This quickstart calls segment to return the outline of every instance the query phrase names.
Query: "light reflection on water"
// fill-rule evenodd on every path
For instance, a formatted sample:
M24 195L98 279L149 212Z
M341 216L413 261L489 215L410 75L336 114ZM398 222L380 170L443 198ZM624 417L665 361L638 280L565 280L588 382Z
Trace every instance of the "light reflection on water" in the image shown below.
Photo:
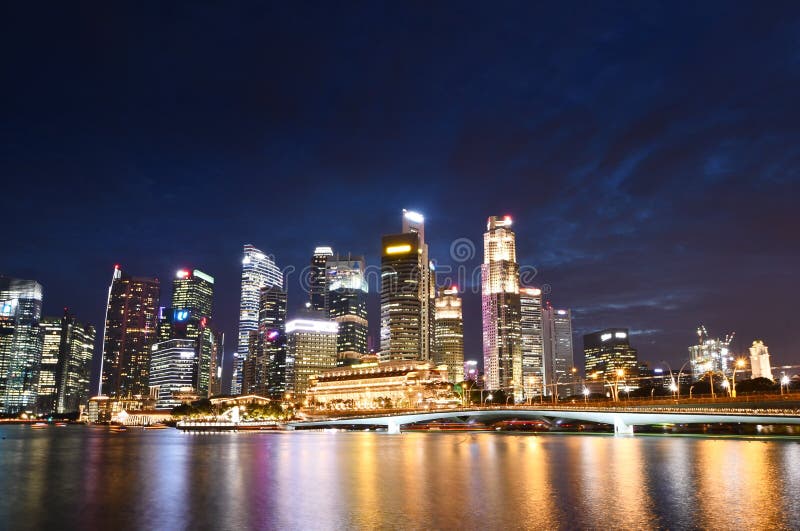
M621 437L590 435L513 435L490 433L406 433L399 436L371 433L318 432L215 434L184 434L174 430L147 431L132 429L122 435L78 426L35 431L23 426L0 426L0 475L4 493L0 498L0 528L21 529L329 529L368 528L465 529L688 528L719 529L794 529L800 527L800 442L791 440L723 439L691 437Z

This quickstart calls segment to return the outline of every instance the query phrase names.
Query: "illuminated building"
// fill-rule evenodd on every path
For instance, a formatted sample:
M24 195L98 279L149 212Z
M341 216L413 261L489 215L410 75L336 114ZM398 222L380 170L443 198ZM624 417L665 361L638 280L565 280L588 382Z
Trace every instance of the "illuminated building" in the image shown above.
M437 366L446 364L448 373L448 380L453 383L458 383L464 380L464 350L462 300L459 295L458 287L441 288L435 300L435 312L434 316L435 328L435 344L434 361Z
M133 277L124 273L118 265L115 267L109 292L104 332L101 372L101 394L113 398L125 398L148 394L148 378L151 347L157 340L157 325L160 284L157 278Z
M428 256L428 248L424 238L424 218L420 213L403 210L403 233L382 237L381 285L381 359L386 360L431 360L434 334L433 324L434 270Z
M208 397L217 396L223 394L222 379L222 374L224 362L224 345L225 333L216 334L210 361L209 372Z
M43 290L41 285L35 281L0 276L0 412L11 414L34 410L37 400L37 388L43 345L43 339L40 324Z
M332 369L323 372L313 380L306 396L306 401L310 406L322 409L375 409L450 406L459 405L459 399L453 394L451 385L447 380L445 367L435 367L432 363L409 360L396 360L384 362L371 362Z
M326 268L327 276L327 288L328 316L338 324L337 349L337 359L339 364L348 364L356 361L368 352L368 324L367 303L368 285L365 276L365 262L363 257L342 256L328 257Z
M175 396L182 393L194 393L201 385L199 379L200 373L195 341L190 339L170 339L153 345L150 369L150 394L156 401L156 409L170 409L180 405L182 401Z
M243 365L242 384L241 394L247 395L254 394L282 398L287 389L286 368L287 361L286 340L287 293L280 287L265 287L260 291L259 306L259 320L258 329L250 334L248 358Z
M521 318L520 322L522 357L522 376L525 398L540 396L544 391L544 377L543 373L544 359L544 354L542 314L542 292L540 288L526 287L520 287L520 300Z
M240 314L237 349L233 365L233 375L231 383L231 394L236 395L241 394L242 390L243 362L248 356L250 338L250 333L258 331L258 320L260 293L263 288L272 287L283 288L283 277L273 258L248 243L244 248L244 254L242 262L241 292L240 299Z
M511 227L512 221L508 216L502 218L491 216L487 222L487 230L484 234L484 261L481 268L482 290L483 349L484 361L485 384L488 389L502 389L511 394L519 401L523 399L521 327L521 314L519 288L519 268L516 261L515 234Z
M586 378L596 378L600 383L607 379L609 382L617 380L617 371L622 370L625 378L646 375L640 374L636 348L631 347L629 340L629 330L624 328L610 328L583 336Z
M94 326L80 324L66 308L62 318L43 318L40 325L43 333L43 351L39 382L38 400L40 413L72 413L79 412L82 406L86 406L90 395L90 373L96 335Z
M287 349L286 377L287 381L287 391L296 397L304 397L309 386L309 380L317 376L324 371L335 367L337 359L337 340L338 324L327 319L324 311L309 310L298 317L286 323Z
M465 360L463 366L464 377L465 381L472 381L476 383L480 383L480 377L478 369L478 364L477 360Z
M311 310L327 312L328 307L327 302L327 281L326 268L329 257L333 256L332 248L328 246L321 246L316 247L311 261L309 277L309 299Z
M751 378L766 378L774 381L770 363L770 357L767 346L760 340L755 340L749 349L751 364Z
M716 373L720 372L726 375L730 374L732 367L731 362L733 358L730 353L730 344L733 338L732 334L727 336L722 340L718 338L714 339L710 338L705 327L701 325L697 330L698 340L698 344L689 347L690 358L693 380L699 380L706 374L710 372Z
M571 317L571 311L567 309L554 309L548 302L543 309L544 376L544 385L548 396L555 394L559 396L567 396L573 393L574 376L571 371L574 366Z

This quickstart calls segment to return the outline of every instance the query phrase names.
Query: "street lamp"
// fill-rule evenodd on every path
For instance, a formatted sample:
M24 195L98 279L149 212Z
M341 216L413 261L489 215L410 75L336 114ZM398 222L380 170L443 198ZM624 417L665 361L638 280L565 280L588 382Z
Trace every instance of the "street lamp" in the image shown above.
M737 368L745 368L745 358L739 358L734 365L733 369L732 382L730 393L731 398L736 398L736 374Z
M781 395L785 394L784 393L784 388L785 386L788 393L788 387L790 383L790 379L789 376L782 372L782 376L780 381L781 387Z
M585 403L589 402L588 401L588 397L590 393L590 390L585 386L584 385L582 392L584 396Z

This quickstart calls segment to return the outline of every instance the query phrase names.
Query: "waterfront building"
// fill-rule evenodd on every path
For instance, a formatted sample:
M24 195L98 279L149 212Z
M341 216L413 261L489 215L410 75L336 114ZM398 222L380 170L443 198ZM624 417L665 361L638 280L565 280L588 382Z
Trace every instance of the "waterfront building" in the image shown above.
M755 340L749 349L751 365L751 378L766 378L774 381L770 363L770 355L767 346L760 340Z
M701 325L697 330L698 340L697 344L689 347L690 360L693 379L698 380L708 373L722 373L728 376L731 372L733 358L730 352L730 344L734 335L728 335L724 339L714 338L710 338L705 327Z
M222 376L224 363L224 346L225 334L221 333L216 335L213 347L209 369L208 397L217 396L223 394Z
M243 362L248 357L250 338L250 332L258 332L260 291L264 288L269 287L283 288L283 277L273 258L251 245L245 244L242 262L242 268L239 325L237 351L234 357L233 370L233 377L231 383L231 394L236 395L242 393Z
M481 270L482 284L482 301L483 345L485 384L488 389L501 389L514 396L517 401L523 399L521 324L521 315L519 285L519 268L516 260L515 239L511 218L491 216L487 222L487 230L484 234L484 259Z
M286 367L287 361L286 336L287 294L283 289L273 286L262 288L259 299L259 322L257 330L250 333L248 358L242 366L242 386L240 394L248 395L253 394L281 398L287 390L287 380Z
M471 381L476 384L480 382L480 376L478 368L478 364L477 360L465 360L463 365L464 379L466 381Z
M554 309L549 302L543 308L544 374L544 384L547 396L568 396L574 392L575 375L573 371L574 366L571 309Z
M96 335L94 327L82 324L65 308L62 318L50 317L43 318L40 324L43 336L43 350L38 393L38 412L43 413L77 413L86 405L90 396L90 373Z
M195 339L170 339L153 345L150 368L150 396L155 399L155 409L170 409L180 405L181 401L176 395L184 393L196 393L200 386L200 372Z
M637 350L630 345L628 328L610 328L583 336L586 378L595 378L599 381L607 380L612 381L617 380L617 371L622 370L625 378L640 376L646 376L639 369Z
M42 285L35 281L0 276L0 412L10 414L31 411L36 407L39 372L42 357L43 339L40 324L43 295Z
M520 322L522 357L522 378L525 398L538 397L544 393L544 356L542 304L542 289L531 287L520 287L520 302L521 318Z
M338 324L326 318L325 311L308 310L296 318L286 322L287 350L286 375L287 383L286 392L297 398L302 398L306 393L309 386L309 381L324 371L335 367L337 360L337 342Z
M331 246L319 246L315 248L311 261L309 276L309 299L311 310L328 312L327 295L327 260L334 255Z
M435 301L435 312L434 316L435 328L435 350L434 363L438 366L446 364L448 381L452 383L458 383L464 380L464 348L462 302L457 286L449 288L440 288Z
M115 265L108 297L104 331L100 386L101 394L113 398L125 398L148 394L148 379L151 350L152 345L157 341L157 326L160 285L158 278L134 277L123 272L119 265Z
M428 258L428 248L424 238L424 217L418 213L403 210L403 233L384 236L382 240L381 285L381 360L431 360L434 330L432 317L435 279L433 265Z
M447 370L445 366L436 367L432 363L409 360L395 360L383 362L369 362L326 370L313 379L306 395L306 402L309 406L321 409L373 409L458 406L461 400L452 392L452 386L447 380Z
M341 365L355 363L368 352L368 322L367 305L368 285L365 275L365 262L362 256L342 256L328 257L326 264L328 316L338 324L337 349L337 363Z

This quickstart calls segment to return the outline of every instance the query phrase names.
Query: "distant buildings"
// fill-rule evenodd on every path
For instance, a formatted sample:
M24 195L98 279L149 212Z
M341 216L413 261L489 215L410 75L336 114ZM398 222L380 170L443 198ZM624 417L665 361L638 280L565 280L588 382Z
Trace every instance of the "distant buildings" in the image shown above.
M260 293L257 330L250 333L249 353L243 365L243 382L240 394L255 394L277 398L282 397L287 390L287 361L286 338L287 294L280 286L264 287Z
M541 396L544 392L544 359L542 291L538 288L528 287L520 287L521 326L522 366L522 376L525 398Z
M452 383L458 383L464 380L464 345L462 303L457 286L439 289L435 302L435 312L434 316L435 328L435 340L434 361L437 366L446 364L448 380Z
M713 339L709 337L706 328L701 325L697 330L698 340L698 344L689 347L690 360L692 371L693 380L699 380L706 374L712 372L720 372L726 375L730 374L731 365L733 358L730 353L730 344L734 336L730 335L723 339Z
M760 340L755 340L749 349L751 365L751 378L766 378L772 380L774 380L770 363L770 357L767 346Z
M113 398L125 398L148 394L149 365L152 345L157 341L157 325L160 284L157 278L134 277L124 273L118 265L114 268L108 299L104 334L101 373L101 394Z
M37 400L39 374L43 345L42 331L40 325L43 290L41 285L35 281L0 276L0 412L10 414L31 411L35 408Z
M242 393L243 363L248 356L250 341L250 334L258 330L259 299L261 290L267 287L283 288L283 277L273 258L251 245L246 243L242 263L242 268L238 341L237 352L233 364L233 371L231 385L231 394L237 395Z
M311 263L309 278L309 300L311 309L317 311L327 312L327 277L326 273L327 261L333 254L332 248L328 246L320 246L315 248Z
M309 381L326 370L332 369L336 366L337 356L337 340L338 324L327 319L324 311L309 310L298 317L286 323L287 347L287 393L296 398L304 397L309 387Z
M487 230L484 234L484 259L481 272L482 282L483 350L484 358L484 370L487 389L502 389L514 395L516 401L523 398L521 326L521 315L519 285L519 267L516 260L515 235L511 227L512 221L508 216L502 218L490 216L487 223Z
M596 378L601 382L605 379L611 381L617 378L616 371L622 370L625 377L636 377L639 373L639 366L636 349L631 347L628 328L610 328L583 336L586 378Z
M433 290L435 282L433 278L433 267L428 258L428 248L424 238L424 219L422 215L403 210L403 233L382 237L381 285L381 322L380 335L382 360L431 360L433 340Z
M544 375L544 383L547 395L568 396L573 393L574 377L572 370L574 366L572 336L572 328L571 311L567 309L555 309L548 302L543 309Z
M328 316L338 324L337 349L337 363L341 365L356 363L364 355L368 354L368 322L367 303L368 285L365 273L365 262L362 256L342 256L328 257L326 264L326 280Z
M150 367L150 381L151 395L156 401L155 409L171 409L181 404L180 394L198 394L198 389L200 385L195 341L190 339L171 339L152 345L152 355Z

